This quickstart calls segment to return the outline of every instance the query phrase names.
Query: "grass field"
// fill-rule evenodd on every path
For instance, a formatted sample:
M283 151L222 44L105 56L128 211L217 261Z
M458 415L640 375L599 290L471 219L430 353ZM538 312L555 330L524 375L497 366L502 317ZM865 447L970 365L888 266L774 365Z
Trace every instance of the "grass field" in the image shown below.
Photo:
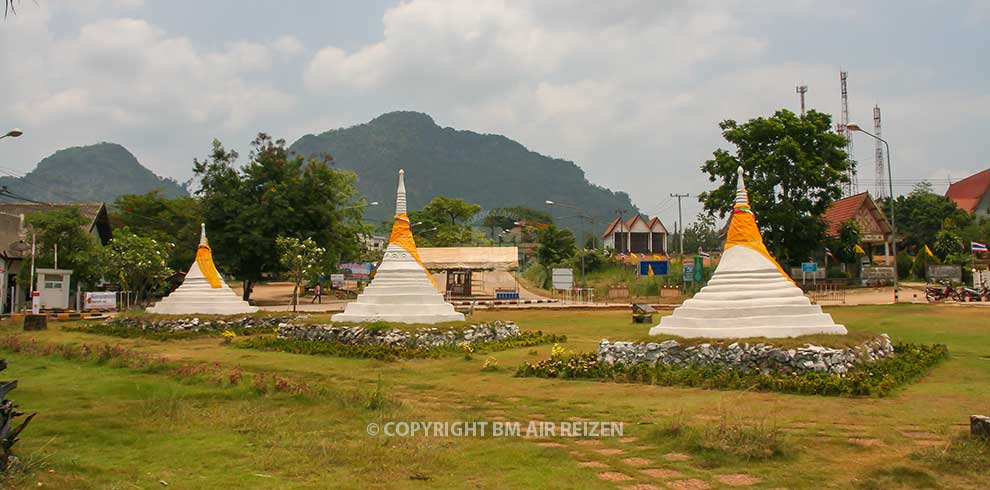
M11 363L3 378L21 381L11 397L26 410L40 412L15 448L28 468L0 486L15 488L163 488L162 480L172 488L371 488L432 489L579 488L583 489L724 488L745 484L747 488L986 488L987 447L959 442L971 414L990 413L990 309L923 305L831 308L830 313L854 332L888 333L896 341L948 344L951 357L924 378L886 398L837 398L512 377L514 365L549 357L550 345L492 353L501 369L482 371L487 354L389 362L237 349L214 337L167 341L127 339L64 331L55 323L49 331L24 333L15 325L0 326L0 335L14 334L51 343L115 344L168 358L171 362L213 364L218 370L276 373L310 388L303 394L256 391L247 383L217 385L206 377L181 377L165 371L0 351ZM391 437L367 435L367 424L394 421L501 421L533 421L622 421L623 437L582 438L466 437ZM631 324L627 311L514 311L476 312L476 320L510 319L525 329L568 335L567 350L594 351L600 338L638 340L648 326Z

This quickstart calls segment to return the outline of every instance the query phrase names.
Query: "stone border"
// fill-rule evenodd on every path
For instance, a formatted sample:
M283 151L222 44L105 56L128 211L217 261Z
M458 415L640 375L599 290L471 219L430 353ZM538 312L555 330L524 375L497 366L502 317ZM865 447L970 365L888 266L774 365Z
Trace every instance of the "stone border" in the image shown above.
M234 327L257 329L267 329L271 331L293 317L286 316L275 316L271 317L246 317L225 319L208 319L202 320L197 317L167 318L150 318L116 317L106 320L104 324L114 326L124 327L157 332L207 331L214 330L221 331L227 328Z
M857 346L848 348L832 348L809 344L798 348L784 348L764 343L751 344L734 342L730 344L711 343L683 346L676 340L668 340L661 342L631 342L600 340L598 357L603 363L632 365L644 363L654 364L659 363L675 366L720 366L732 369L769 371L800 374L813 372L843 375L856 366L893 356L894 348L886 333Z
M520 331L517 325L511 322L497 320L490 322L458 328L443 329L432 327L422 328L412 331L395 328L376 329L363 326L335 326L331 324L321 324L299 325L284 323L278 325L278 338L311 341L337 342L346 344L399 346L413 348L425 348L502 340L520 336Z

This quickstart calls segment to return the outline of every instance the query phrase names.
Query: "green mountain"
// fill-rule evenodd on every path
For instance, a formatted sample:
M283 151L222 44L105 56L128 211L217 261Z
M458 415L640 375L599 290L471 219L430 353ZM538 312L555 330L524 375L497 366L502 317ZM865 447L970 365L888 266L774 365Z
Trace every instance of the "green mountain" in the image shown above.
M380 201L381 205L368 208L365 215L369 221L385 220L392 217L398 169L405 168L409 210L420 209L437 195L456 197L482 205L486 210L499 207L523 206L549 211L556 217L575 216L575 210L545 205L546 199L579 206L584 214L595 218L598 233L615 216L615 209L625 209L627 217L637 210L626 193L613 191L589 182L582 169L572 162L539 154L504 136L439 127L429 115L415 112L390 112L382 115L365 124L304 136L291 145L291 151L308 156L330 153L339 168L354 171L358 176L358 189L371 201ZM573 229L582 227L578 219L565 219L558 222Z
M139 163L136 157L121 145L105 142L93 145L62 149L39 162L35 169L22 177L0 177L0 185L5 186L10 193L35 201L50 202L111 202L119 195L144 193L157 189L168 197L188 196L187 190L173 179L159 177ZM15 200L6 196L0 198L3 202Z

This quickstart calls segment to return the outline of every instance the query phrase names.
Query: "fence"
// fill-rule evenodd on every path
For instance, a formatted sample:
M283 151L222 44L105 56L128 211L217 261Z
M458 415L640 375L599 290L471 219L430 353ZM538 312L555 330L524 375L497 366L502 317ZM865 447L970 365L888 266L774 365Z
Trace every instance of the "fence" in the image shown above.
M846 291L845 289L841 288L834 284L819 284L814 286L814 288L808 290L808 294L811 301L816 304L824 302L828 302L831 303L836 302L844 304Z

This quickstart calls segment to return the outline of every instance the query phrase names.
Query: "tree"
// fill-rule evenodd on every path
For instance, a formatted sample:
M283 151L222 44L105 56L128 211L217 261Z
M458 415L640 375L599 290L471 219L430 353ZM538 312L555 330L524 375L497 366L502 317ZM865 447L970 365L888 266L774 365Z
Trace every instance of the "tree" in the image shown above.
M436 196L421 212L439 222L446 222L451 225L463 224L476 215L482 210L480 205L469 203L462 199L443 196Z
M838 262L847 264L857 262L857 257L856 246L861 244L861 230L858 224L853 220L849 220L840 224L839 236L830 243L830 248L835 254Z
M278 236L276 240L276 246L279 252L279 260L282 266L288 270L294 285L292 299L293 312L297 310L299 291L303 279L319 274L326 250L318 246L315 241L310 238L303 240L293 237Z
M476 242L480 237L472 229L469 223L481 210L481 206L467 202L462 199L437 196L425 207L421 210L409 213L410 220L414 225L412 230L417 243L434 246L450 246L470 244Z
M699 197L708 215L724 217L732 208L736 191L736 171L739 166L743 167L751 206L756 215L766 245L779 261L786 264L795 264L812 255L824 238L826 227L821 217L831 202L843 195L841 185L849 180L846 174L852 164L844 150L845 139L831 132L831 116L811 110L801 117L787 110L779 110L770 118L759 117L742 124L730 119L720 123L723 137L737 148L734 153L719 148L701 167L711 182L723 182L717 189L702 193Z
M945 263L960 264L965 262L969 255L964 253L964 246L963 241L954 222L949 217L941 229L936 235L933 250L936 255Z
M25 221L36 233L35 267L51 268L55 265L55 245L58 245L58 265L60 269L69 269L73 271L72 280L75 284L94 284L102 278L103 270L101 247L95 236L87 231L91 222L82 215L78 206L66 206L27 216ZM25 267L21 273L23 283L27 283L31 268Z
M186 270L194 260L200 236L200 225L203 220L199 200L189 197L168 198L157 190L143 194L122 195L115 200L111 217L115 227L128 227L133 234L153 238L160 242L171 242L176 245L169 257L169 267L176 270Z
M718 246L719 242L718 231L715 225L715 220L713 216L703 213L699 213L696 218L695 222L690 225L684 233L685 251L705 250L708 251L715 250Z
M175 271L168 266L168 259L174 244L146 236L137 235L127 228L114 229L114 236L104 251L108 279L119 283L123 290L135 291L138 301L149 298L152 294L165 286L167 280Z
M917 252L926 245L933 245L946 219L950 218L960 226L967 226L972 220L969 214L958 208L956 204L944 196L934 193L930 182L925 181L916 184L908 195L898 197L893 201L897 220L897 231L905 248ZM885 200L881 205L885 211L889 209L889 200Z
M537 240L539 247L537 251L537 258L540 263L545 269L548 282L550 280L553 267L562 263L575 254L575 239L573 234L570 230L559 228L555 225L551 224L541 229L538 235ZM547 283L542 286L547 288Z
M237 277L245 280L244 295L246 300L251 290L251 282L260 280L263 274L282 270L275 238L279 236L307 236L326 251L325 260L327 264L357 258L363 249L358 234L370 231L361 221L363 207L355 206L355 173L330 168L332 157L308 160L287 150L284 140L274 140L263 132L254 140L249 161L242 168L236 168L237 152L226 150L219 141L214 141L212 154L206 161L194 160L194 172L200 183L199 196L212 247L219 262Z

